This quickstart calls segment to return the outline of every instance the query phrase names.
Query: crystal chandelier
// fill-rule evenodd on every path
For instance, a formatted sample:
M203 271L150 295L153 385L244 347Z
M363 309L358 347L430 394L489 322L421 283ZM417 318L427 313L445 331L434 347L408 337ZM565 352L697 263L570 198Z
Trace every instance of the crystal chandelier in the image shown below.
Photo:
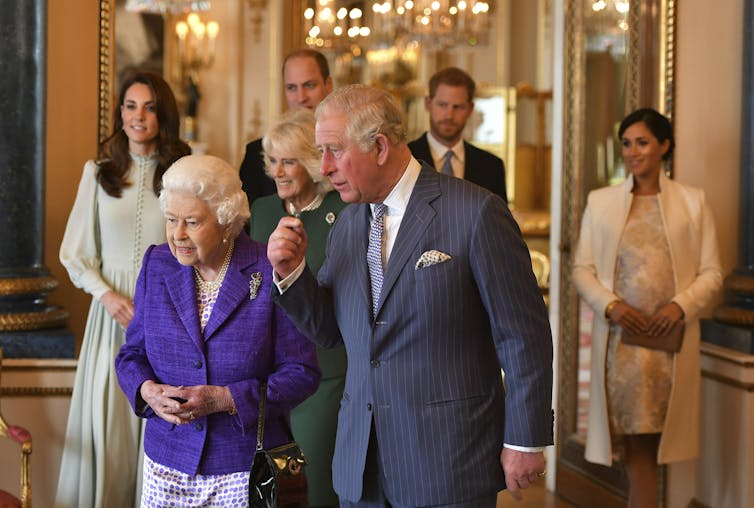
M629 0L593 0L586 10L587 17L598 20L611 26L614 31L616 29L624 32L628 30L627 16L629 11Z
M601 52L608 51L615 55L624 55L627 47L629 0L592 0L584 5L586 44L587 50L593 52Z
M398 44L417 42L430 49L448 48L461 45L472 46L486 42L489 32L490 1L471 0L378 0L373 2L348 0L314 0L304 12L307 45L324 49L349 47L368 41L371 47L388 47Z
M357 44L364 38L369 37L371 31L369 27L363 25L363 11L359 6L362 2L341 3L337 8L335 0L316 0L313 5L305 9L304 13L307 45L323 49L333 49L347 47L353 44Z
M489 27L490 2L478 0L387 0L373 4L374 20L374 32L384 41L396 40L403 37L409 40L419 42L426 47L437 49L459 46L473 47L488 40Z
M206 11L210 9L210 0L127 0L125 8L129 11L136 12L143 12L159 14L178 14L201 11Z

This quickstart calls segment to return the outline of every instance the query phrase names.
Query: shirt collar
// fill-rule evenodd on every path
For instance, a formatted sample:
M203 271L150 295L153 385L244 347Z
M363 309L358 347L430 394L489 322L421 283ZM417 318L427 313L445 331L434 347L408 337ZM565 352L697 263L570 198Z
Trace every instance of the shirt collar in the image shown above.
M412 156L402 176L382 203L388 206L387 215L403 215L406 209L414 187L421 171L421 164ZM374 212L374 204L370 204L371 211Z
M442 160L448 150L453 150L455 156L464 164L465 159L465 151L463 137L456 144L449 148L447 147L434 137L430 131L427 131L427 137L430 150L432 156L435 164L442 164Z

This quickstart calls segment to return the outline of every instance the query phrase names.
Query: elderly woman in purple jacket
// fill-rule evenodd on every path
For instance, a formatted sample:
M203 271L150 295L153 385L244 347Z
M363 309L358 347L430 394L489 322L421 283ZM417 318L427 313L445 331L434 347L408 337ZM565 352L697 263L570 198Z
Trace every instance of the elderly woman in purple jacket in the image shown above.
M144 442L145 458L142 506L228 506L248 503L248 475L255 448L260 383L267 382L267 416L264 439L267 448L289 441L288 412L314 392L320 380L314 346L301 335L269 298L273 272L262 244L254 242L242 231L250 210L236 170L217 157L191 155L179 159L164 173L159 201L166 218L167 245L151 246L145 254L135 293L135 316L127 331L126 340L115 361L119 381L136 414L147 419Z

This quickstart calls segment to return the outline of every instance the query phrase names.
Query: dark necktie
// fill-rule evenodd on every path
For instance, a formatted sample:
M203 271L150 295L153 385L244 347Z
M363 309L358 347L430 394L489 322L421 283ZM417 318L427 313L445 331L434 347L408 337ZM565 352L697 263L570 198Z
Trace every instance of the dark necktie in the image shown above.
M383 279L382 250L382 245L384 226L384 215L388 207L383 204L378 204L374 206L373 219L370 231L367 255L367 261L370 275L373 317L375 314L380 295Z
M451 176L454 176L454 174L451 162L454 153L452 150L448 150L444 156L444 161L441 169L441 173Z

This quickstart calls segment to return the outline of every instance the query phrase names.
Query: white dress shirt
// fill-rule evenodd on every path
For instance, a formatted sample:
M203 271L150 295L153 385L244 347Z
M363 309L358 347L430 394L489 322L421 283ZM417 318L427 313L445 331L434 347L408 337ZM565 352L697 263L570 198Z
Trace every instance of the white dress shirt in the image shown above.
M435 168L440 171L443 165L446 152L449 150L453 150L453 156L451 159L451 164L453 171L455 177L463 179L465 175L465 151L463 139L460 139L456 144L449 148L438 140L428 130L427 135L428 143L432 157L434 161Z

